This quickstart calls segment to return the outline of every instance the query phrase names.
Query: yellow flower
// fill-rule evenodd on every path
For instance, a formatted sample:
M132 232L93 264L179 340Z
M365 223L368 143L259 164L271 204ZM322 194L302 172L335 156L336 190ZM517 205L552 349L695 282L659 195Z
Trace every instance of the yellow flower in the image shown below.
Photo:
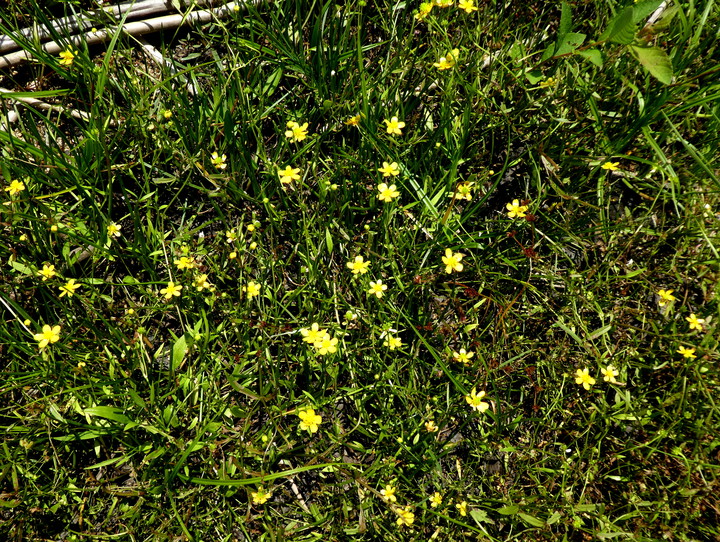
M685 317L689 324L690 330L697 329L695 330L702 331L703 329L703 324L705 323L705 319L699 318L693 313L689 317Z
M430 498L430 505L432 508L436 508L442 504L442 497L441 493L437 492L435 492Z
M39 270L37 274L42 277L42 280L45 281L50 278L52 278L57 275L54 265L44 264L42 270Z
M474 355L474 352L468 352L464 349L460 349L460 352L453 352L453 356L456 361L466 364L469 364L471 359Z
M603 380L612 384L618 383L615 377L619 375L619 372L611 365L609 365L605 368L600 369L603 376Z
M478 411L482 413L486 411L489 407L489 403L482 401L486 394L485 390L477 393L475 388L473 388L470 394L465 396L465 399L472 409Z
M243 286L243 291L246 292L248 299L252 299L254 297L259 295L261 290L261 284L251 281L245 286Z
M108 237L116 237L116 238L121 236L121 227L118 223L111 222L107 227L107 233Z
M313 344L318 354L323 355L330 353L336 353L338 340L337 338L332 338L327 334L319 341Z
M227 230L225 234L227 243L230 244L236 241L238 237L238 236L237 232L233 230Z
M662 289L657 292L660 298L658 301L658 306L662 307L666 305L670 302L676 300L676 297L672 295L674 291L673 289L667 290Z
M204 289L209 289L213 286L208 280L208 274L200 274L194 281L194 285L198 291L202 291Z
M440 8L444 8L451 7L453 3L453 0L434 0L435 5Z
M304 342L314 345L321 344L325 338L330 338L329 334L323 329L319 327L319 324L313 323L310 328L305 328L300 330Z
M257 492L251 492L251 495L253 503L259 505L264 504L268 499L272 497L272 492L268 491L261 487Z
M226 161L226 154L218 155L217 151L211 154L211 163L218 169L224 170L227 166Z
M75 279L69 279L67 283L59 288L60 292L59 297L63 298L66 294L68 297L72 297L77 289L81 286L81 284L77 284Z
M468 13L475 11L479 10L478 9L474 4L474 0L460 0L458 4L459 8L464 10Z
M588 367L583 369L577 369L576 374L576 384L583 386L585 390L589 390L591 386L595 384L596 380L591 376L589 375L589 371Z
M164 295L166 300L170 300L173 296L178 297L181 295L182 285L176 285L173 281L169 281L167 287L160 290L160 294Z
M174 264L181 270L186 269L192 269L196 267L196 263L194 257L190 257L182 256L178 260L174 260Z
M315 433L319 430L319 426L322 422L322 417L315 413L314 409L310 408L305 409L300 411L298 415L301 421L299 425L301 430L306 430L311 433Z
M462 253L453 253L451 249L445 249L445 256L442 257L442 261L445 266L445 272L449 274L454 270L459 272L463 270L464 267L461 261L464 256Z
M50 344L55 343L60 340L60 326L58 325L52 327L48 325L44 325L41 333L34 334L34 338L38 343L38 347L41 351Z
M376 282L370 281L370 289L366 292L371 295L376 295L378 299L383 297L384 293L387 289L387 285L383 284L381 279Z
M462 501L458 503L455 506L458 510L461 516L463 516L463 517L467 515L467 503L466 501Z
M382 498L386 502L390 502L394 503L398 501L395 495L397 489L393 485L387 484L384 489L380 491Z
M456 199L460 200L464 199L468 201L472 200L472 192L475 183L470 181L466 181L459 184L456 188L455 192L449 194L449 197L453 197Z
M607 170L614 171L620 169L619 166L619 162L612 162L608 161L604 163L603 163L601 167L602 169Z
M395 184L389 185L389 187L386 183L382 183L377 186L378 193L377 197L382 201L388 203L401 194L397 190Z
M298 180L301 178L299 174L301 168L293 168L288 165L285 169L278 172L280 179L281 184L290 184L294 180Z
M695 352L695 348L687 348L683 346L680 346L677 351L677 353L681 354L684 358L688 359L692 359L696 358Z
M172 111L168 109L165 109L163 112L163 117L166 119L170 119L173 115Z
M557 83L557 78L553 77L549 77L541 82L537 85L541 88L548 88L556 85Z
M369 267L372 262L364 261L364 256L356 256L354 260L347 262L346 266L351 270L354 275L367 273Z
M286 126L289 129L285 132L285 136L290 139L291 142L299 142L304 140L307 136L308 123L307 122L301 125L294 121L289 121Z
M508 218L521 218L525 217L528 207L524 205L520 205L519 200L515 198L512 203L507 203L506 208L508 211Z
M8 185L10 186L5 187L4 191L8 192L12 198L20 192L25 190L26 188L25 184L22 181L14 180Z
M429 433L434 433L439 431L438 427L433 420L429 420L424 424L426 431L431 432Z
M434 6L434 2L424 2L420 4L418 11L415 15L415 19L419 21L425 19L431 12Z
M398 176L400 172L398 166L396 162L389 163L384 161L382 168L378 168L378 171L382 173L383 177Z
M411 526L413 523L415 518L414 514L411 510L411 506L408 506L403 509L397 509L396 512L398 516L396 523L400 526Z
M351 117L347 120L345 122L346 125L351 126L358 126L361 119L361 114L358 114Z
M385 119L384 121L386 125L386 130L388 134L402 135L402 130L405 126L405 123L403 121L399 121L397 116L393 116L390 120Z
M402 346L402 341L399 337L395 337L391 334L387 334L382 345L388 347L391 351Z
M78 52L71 49L67 49L59 53L60 60L59 61L60 65L69 66L73 64L74 59Z
M459 56L459 49L456 48L446 54L446 56L440 58L438 62L433 63L433 66L441 70L445 70L450 69L455 66L457 60Z

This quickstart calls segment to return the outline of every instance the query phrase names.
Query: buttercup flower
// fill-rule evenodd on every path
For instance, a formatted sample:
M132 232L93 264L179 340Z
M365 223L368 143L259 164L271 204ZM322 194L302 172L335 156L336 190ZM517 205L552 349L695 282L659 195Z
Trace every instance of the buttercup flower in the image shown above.
M434 433L439 431L439 428L434 421L435 420L430 420L424 423L426 431L431 432L429 433Z
M59 64L65 66L72 66L74 59L78 52L71 49L67 49L59 53L60 61L59 59Z
M431 12L434 6L434 2L424 2L420 4L418 11L415 15L415 19L419 21L427 17Z
M396 523L400 526L411 526L413 523L415 518L414 514L411 510L411 506L408 506L403 509L399 509L395 510L398 515Z
M615 377L619 375L619 372L611 365L609 365L605 368L600 369L603 376L603 380L612 384L618 383Z
M576 384L583 386L585 390L589 390L591 386L595 384L596 380L591 376L589 375L589 371L588 367L583 369L577 369L576 374Z
M226 238L226 243L230 244L236 241L238 237L238 235L236 231L232 230L227 230L225 234Z
M77 283L75 279L69 279L67 283L59 288L60 292L59 297L63 298L66 294L68 297L72 297L77 289L82 285Z
M43 264L43 268L37 272L38 276L41 276L43 281L45 281L50 278L52 278L57 275L54 265Z
M345 122L346 125L353 126L358 126L361 119L361 114L358 114L351 117L347 120Z
M705 319L699 318L693 313L688 317L686 317L686 322L687 320L691 331L695 329L699 331L703 331L703 324L705 323Z
M170 119L173 115L172 111L168 109L165 109L162 114L163 116L166 120Z
M689 359L693 359L697 357L695 354L695 348L687 348L683 346L680 346L677 351L677 353L681 354L684 358Z
M389 120L385 119L384 121L386 125L386 130L388 134L402 135L402 130L405 126L404 122L398 120L398 117L394 116Z
M455 505L455 506L458 510L461 516L463 516L463 517L467 515L467 502L463 500Z
M353 275L362 274L368 273L367 272L371 262L365 261L363 256L356 256L354 260L347 262L346 266L351 270Z
M115 237L117 238L121 236L121 227L118 223L111 222L107 227L107 234L109 238Z
M50 344L57 342L60 338L60 326L58 325L52 327L48 325L44 325L41 333L34 334L34 339L38 342L38 346L39 350L43 350L45 348Z
M194 285L197 291L201 291L204 289L209 289L213 286L208 280L208 274L200 274L194 281Z
M332 339L327 333L322 339L314 344L318 354L323 355L330 353L336 353L337 349L338 339L333 337Z
M385 183L381 183L376 187L379 193L377 196L380 200L387 203L391 202L394 198L398 197L400 194L396 189L395 183L389 186Z
M300 332L303 337L303 341L312 345L320 344L326 338L330 338L329 334L323 329L321 329L317 323L313 323L310 328L301 329Z
M526 214L528 207L520 204L518 199L513 199L512 203L507 203L506 208L508 211L508 218L524 218Z
M619 166L619 162L612 162L608 161L604 163L603 163L601 167L602 169L607 170L614 171L620 169Z
M196 262L194 257L190 257L182 256L178 260L174 260L174 264L181 270L186 269L192 269L196 267Z
M314 409L310 408L307 408L298 412L298 416L301 420L299 425L301 430L306 430L311 433L315 433L317 432L322 421L322 417L315 413Z
M465 13L470 13L474 11L477 11L478 9L474 4L474 0L460 0L458 4L459 9L460 8L467 12Z
M440 58L438 62L433 63L433 66L441 70L445 70L450 69L455 66L457 60L459 56L459 49L456 48L446 54L446 56Z
M383 163L383 167L379 168L378 167L378 171L382 173L383 177L398 176L400 172L398 166L396 162L389 163L385 161Z
M382 345L388 347L391 351L402 346L402 341L399 337L395 337L391 334L387 334Z
M167 287L160 290L160 294L164 295L166 300L170 300L173 296L178 297L181 295L182 285L176 285L173 281L169 281Z
M468 201L472 200L472 192L475 183L470 181L466 181L459 184L456 188L455 192L449 194L449 197L454 197L454 199L462 200L463 199Z
M432 508L436 508L442 504L442 496L439 492L435 492L430 498L430 505Z
M226 154L219 155L216 151L211 154L211 163L218 169L223 170L227 168L226 159Z
M393 485L387 484L380 492L384 501L394 503L398 501L395 495L397 489Z
M243 286L243 291L246 292L248 299L252 299L254 297L259 295L261 290L261 284L251 281L245 286Z
M444 8L451 7L453 3L453 0L434 0L435 5L440 8Z
M453 352L453 356L456 361L466 364L469 364L471 359L474 355L474 352L468 352L464 349L460 349L460 352Z
M667 290L662 289L658 291L658 296L661 298L658 300L658 304L661 308L666 305L672 301L676 300L676 297L672 295L674 291L673 289Z
M371 295L375 294L378 299L383 297L384 293L387 289L387 285L383 284L381 279L376 282L370 282L370 289L366 292Z
M285 136L291 140L291 142L299 142L304 140L307 136L308 128L308 124L307 122L301 125L294 121L289 121L286 125L288 129L285 133Z
M25 185L22 181L16 180L12 180L8 187L4 187L4 191L8 192L12 198L20 192L25 190Z
M481 413L485 412L489 407L489 403L482 401L486 394L485 390L478 393L476 393L476 388L473 388L470 394L465 396L467 402L473 410L479 411Z
M281 184L290 184L294 180L300 180L301 176L299 174L301 168L293 168L289 165L283 170L278 171Z
M272 492L267 491L262 487L256 492L251 492L251 495L253 503L259 505L264 504L268 499L272 497Z
M463 270L464 267L461 261L464 256L462 253L453 253L451 249L445 249L445 256L442 257L442 261L445 266L445 272L449 274L454 270L459 272Z

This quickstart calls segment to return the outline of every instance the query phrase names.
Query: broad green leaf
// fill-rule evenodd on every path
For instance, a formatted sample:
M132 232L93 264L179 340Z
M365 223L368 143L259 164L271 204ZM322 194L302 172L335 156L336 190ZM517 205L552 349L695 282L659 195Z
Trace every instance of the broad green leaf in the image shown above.
M545 522L531 515L522 512L518 512L518 516L526 523L531 526L536 527L545 527Z
M629 44L634 41L637 30L637 25L634 21L634 8L629 6L613 18L606 29L599 38L599 41L608 41L621 44Z
M602 53L597 49L586 49L588 50L577 51L575 53L579 55L590 61L590 62L599 67L603 67L603 60Z
M530 83L530 84L535 85L537 84L545 78L544 74L539 70L534 70L526 73L525 72L525 76Z
M568 33L558 39L557 46L554 56L558 56L572 53L576 49L583 44L586 38L586 35L581 33Z
M482 523L488 523L493 524L493 521L489 517L486 511L482 510L475 509L471 509L469 512L470 515L475 521L479 526Z
M558 39L570 32L572 28L572 12L570 7L567 2L563 1L561 9L561 17L558 32Z
M648 0L636 3L633 7L634 9L634 15L633 20L637 23L644 20L658 8L662 4L663 0Z
M176 340L174 344L172 350L171 359L171 363L172 371L177 370L180 366L185 355L187 350L187 342L184 334Z
M497 510L498 513L504 515L514 515L518 513L519 511L519 506L515 504L510 504L512 505L508 505L504 506Z
M84 409L84 414L103 418L121 423L126 424L132 420L122 413L122 410L115 407L105 406L97 406L95 407L91 407Z
M631 49L640 63L653 76L661 82L668 85L671 84L673 77L672 63L668 55L661 49L657 47L646 47L630 46Z

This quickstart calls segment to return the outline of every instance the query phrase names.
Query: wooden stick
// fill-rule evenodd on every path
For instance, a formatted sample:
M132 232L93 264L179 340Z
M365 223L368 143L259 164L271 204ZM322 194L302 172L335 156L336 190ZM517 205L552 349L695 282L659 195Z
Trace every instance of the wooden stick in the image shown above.
M121 29L129 35L138 36L159 31L177 28L181 26L198 22L205 23L216 17L226 16L238 8L244 7L248 2L231 2L221 7L193 12L186 15L179 14L160 17L124 24ZM97 44L108 41L113 37L113 31L103 29L95 32L88 32L71 38L70 43L76 48L83 42L89 45ZM33 54L23 50L0 57L0 69L11 67L33 58ZM59 43L55 41L51 41L41 46L47 54L54 55L68 48L68 44ZM249 0L253 4L258 4L265 0Z
M57 19L51 22L51 27L55 33L63 32L69 34L74 34L79 31L85 31L97 25L90 17L96 16L105 17L110 16L119 21L126 12L128 21L174 10L171 0L142 0L137 2L131 2L114 6L110 6L97 10L89 12L89 16L81 15L76 17L70 16ZM53 36L49 28L33 26L21 30L16 34L27 40L47 41ZM12 36L2 35L0 39L0 54L19 49L23 46L16 42ZM195 0L192 5L203 6L215 4L217 0ZM184 5L190 4L191 0L181 0Z

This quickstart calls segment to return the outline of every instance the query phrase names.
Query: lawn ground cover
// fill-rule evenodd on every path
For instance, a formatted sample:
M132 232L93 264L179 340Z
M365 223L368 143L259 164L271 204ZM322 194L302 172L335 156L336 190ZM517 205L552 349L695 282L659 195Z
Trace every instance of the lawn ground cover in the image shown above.
M33 59L0 70L0 201L0 540L262 541L551 540L720 540L720 425L717 333L720 263L720 90L717 43L720 14L715 1L514 2L470 0L237 3L207 21L138 37L126 34L90 0L41 3L13 0L0 9L0 33L11 36ZM50 32L61 52L49 54L25 28L81 13L112 38L100 44L77 40L63 27ZM143 50L149 42L167 61L158 65ZM187 14L203 8L178 1L174 7Z

